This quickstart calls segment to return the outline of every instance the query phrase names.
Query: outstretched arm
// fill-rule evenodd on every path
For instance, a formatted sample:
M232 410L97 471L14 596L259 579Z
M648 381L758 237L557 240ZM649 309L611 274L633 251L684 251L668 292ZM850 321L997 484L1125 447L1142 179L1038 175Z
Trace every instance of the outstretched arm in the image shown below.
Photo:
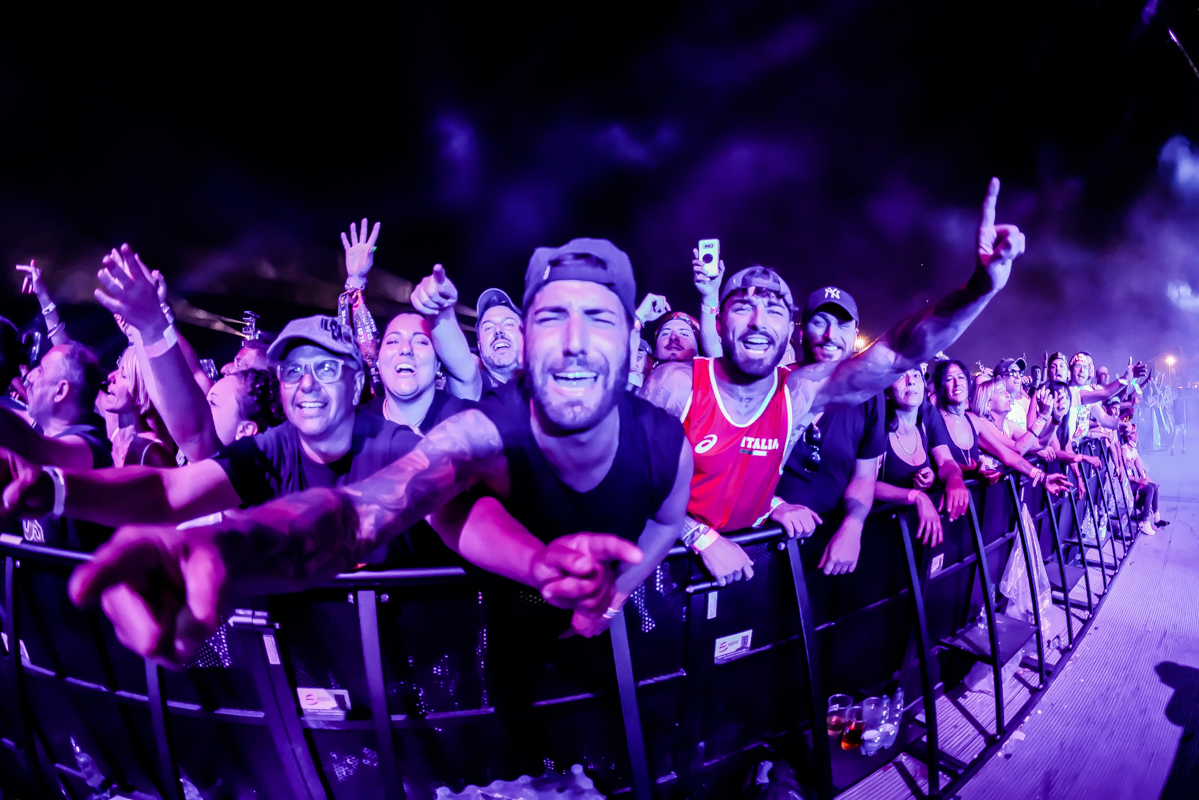
M448 390L455 396L472 400L478 400L482 391L482 379L479 367L470 351L469 344L457 320L455 309L459 296L456 288L446 275L442 264L435 264L431 275L425 277L413 291L410 300L416 311L429 319L434 349L446 372Z
M851 359L819 365L812 365L793 371L789 382L796 400L809 393L813 401L807 415L797 413L797 422L806 425L808 418L830 406L850 406L863 402L884 389L904 372L930 360L939 351L947 349L975 319L1007 282L1013 261L1024 252L1024 236L1015 225L995 225L995 213L1000 181L992 177L982 208L982 217L978 232L976 269L965 285L949 294L933 307L914 314L898 323L866 350ZM807 381L818 384L809 392L801 392L798 387Z
M1004 440L1004 436L996 430L995 426L987 420L970 415L968 415L978 434L980 448L1010 468L1031 478L1036 486L1044 477L1044 472L1034 466L1008 445Z
M169 434L190 462L200 461L213 455L221 445L217 435L205 392L199 384L184 351L185 342L163 313L156 278L127 243L103 258L104 267L96 275L102 287L94 292L97 301L109 311L122 317L139 335L138 356L151 374L148 385L154 407L161 416Z

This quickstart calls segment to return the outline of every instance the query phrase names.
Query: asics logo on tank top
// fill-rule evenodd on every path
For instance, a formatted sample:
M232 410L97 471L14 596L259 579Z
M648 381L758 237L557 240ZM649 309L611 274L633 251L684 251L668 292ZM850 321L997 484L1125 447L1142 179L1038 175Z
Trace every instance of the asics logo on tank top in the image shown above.
M780 446L779 438L762 438L745 436L742 440L740 451L743 454L749 454L753 456L767 456L771 450L779 450Z
M715 434L709 434L694 446L694 452L698 454L704 454L713 448L718 440L718 436Z

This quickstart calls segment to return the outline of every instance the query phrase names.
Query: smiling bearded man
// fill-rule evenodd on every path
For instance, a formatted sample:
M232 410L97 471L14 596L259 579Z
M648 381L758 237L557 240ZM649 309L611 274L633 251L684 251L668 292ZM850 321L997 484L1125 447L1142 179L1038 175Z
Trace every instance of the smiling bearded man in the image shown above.
M842 336L824 337L822 359L790 370L780 365L794 329L792 292L775 270L757 265L734 274L722 289L716 319L723 349L722 357L660 364L641 389L641 396L681 418L694 451L694 475L684 543L700 553L705 565L719 583L753 577L752 559L720 533L757 525L774 513L790 537L810 535L822 519L808 508L789 506L773 496L791 447L803 447L807 470L819 469L821 436L815 422L827 411L863 403L904 373L951 345L1007 281L1013 260L1024 251L1024 237L1015 226L994 224L999 180L991 179L977 236L977 266L967 283L935 305L904 319L866 350L850 358L837 358L853 341ZM851 570L857 561L856 551L845 563Z

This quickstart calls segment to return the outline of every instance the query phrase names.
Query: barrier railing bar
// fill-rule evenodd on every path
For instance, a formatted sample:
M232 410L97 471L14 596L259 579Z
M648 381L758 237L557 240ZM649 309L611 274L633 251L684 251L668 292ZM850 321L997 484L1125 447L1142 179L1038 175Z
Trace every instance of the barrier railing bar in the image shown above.
M996 619L995 598L996 585L992 580L986 556L987 551L982 535L981 529L972 493L968 498L968 508L970 519L970 527L974 541L979 575L982 583L985 614L987 618L990 649L994 659L993 670L994 693L996 710L996 732L992 738L1001 739L1006 729L1006 722L1004 712L1002 665L999 659L1000 649ZM1015 512L1020 516L1020 508L1018 503Z
M7 639L6 659L9 667L6 671L11 685L9 696L15 699L13 719L16 729L13 734L20 738L16 741L17 753L24 769L30 773L37 759L33 744L31 715L27 703L27 695L24 684L23 661L20 654L19 597L17 586L16 559L9 555L5 560L5 606L7 614L5 622L5 635Z
M632 791L636 800L652 800L650 777L633 671L626 617L622 609L611 621L609 626L621 708L632 775Z
M247 663L257 690L263 710L261 714L270 733L293 796L300 798L325 800L326 795L314 768L307 775L300 761L306 756L311 761L296 714L295 703L290 698L290 691L282 699L272 683L268 663L268 653L265 637L274 637L273 631L265 632L261 627L247 628L230 624L229 637L238 637L237 651L241 661ZM294 725L294 732L289 730L288 720ZM286 701L290 705L280 705Z
M184 800L177 766L174 756L167 724L167 711L161 684L162 667L147 658L145 665L147 687L153 734L156 748L158 773L162 793L167 800Z
M385 796L391 800L404 800L406 794L401 779L394 746L390 716L388 708L378 625L377 596L375 590L360 590L357 594L357 603L363 652L363 657L370 702L371 719L375 733L380 770Z
M818 794L824 800L828 800L835 795L829 739L826 726L818 724L821 708L827 708L827 698L824 693L809 597L802 560L797 539L788 539L786 545L800 625L801 639L812 699L813 719L811 731L812 744L819 770Z
M924 583L918 571L909 528L908 514L900 513L897 517L904 546L907 563L911 602L917 640L917 650L921 680L926 734L926 762L929 784L929 798L940 798L939 751L935 688L933 684L929 661L931 652L923 594ZM927 572L927 565L921 572Z
M1029 535L1022 510L1023 505L1016 480L1009 475L1008 484L1015 509L1017 527L1023 554L1032 604L1038 655L1039 684L1036 691L1044 690L1046 683L1046 672L1045 668L1046 654L1040 606L1029 540ZM1098 539L1098 529L1095 535Z

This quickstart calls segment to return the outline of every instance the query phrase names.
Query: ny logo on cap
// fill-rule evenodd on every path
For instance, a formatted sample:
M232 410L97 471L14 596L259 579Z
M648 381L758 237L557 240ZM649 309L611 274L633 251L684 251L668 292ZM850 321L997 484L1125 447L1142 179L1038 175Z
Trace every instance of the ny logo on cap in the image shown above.
M841 293L839 289L832 287L826 287L824 290L826 300L827 299L831 298L839 301L841 298Z

